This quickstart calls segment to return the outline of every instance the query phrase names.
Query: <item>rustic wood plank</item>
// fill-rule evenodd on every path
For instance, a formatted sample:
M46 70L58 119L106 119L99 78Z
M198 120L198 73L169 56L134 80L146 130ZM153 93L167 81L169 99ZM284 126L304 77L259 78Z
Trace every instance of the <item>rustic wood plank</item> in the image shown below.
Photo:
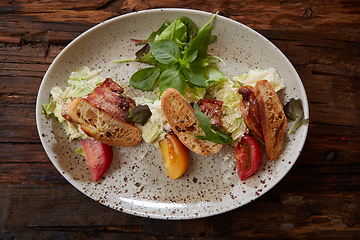
M19 37L10 37L0 36L0 43L5 43L16 44L20 44L21 40L21 38Z
M46 11L50 12L54 12L66 8L70 10L93 10L98 9L112 1L110 0L95 0L91 1L83 0L69 0L65 3L61 1L32 1L18 0L15 7L11 2L8 3L4 2L3 8L7 7L7 11L18 12L29 13L46 12ZM43 7L46 6L46 8Z
M43 77L48 68L48 64L40 64L42 63L36 64L31 64L27 63L23 64L17 63L4 63L3 66L3 74L5 75L9 75L13 74L10 72L17 72L17 76L29 76L29 72L31 77Z
M1 86L0 92L1 96L0 98L2 104L10 105L27 104L35 105L38 91L42 80L42 78L29 76L0 76L0 88Z
M252 1L243 1L239 2L234 0L228 0L226 1L207 1L197 2L187 1L175 4L171 7L187 6L184 8L191 8L196 5L195 9L213 12L220 10L221 14L236 20L249 26L255 29L280 29L284 30L295 29L314 29L331 30L335 27L342 32L352 28L350 24L359 23L359 19L356 15L356 11L354 8L355 2L351 1L338 3L329 1L327 4L322 1L262 1L262 4L256 4ZM154 0L143 2L140 0L129 0L122 4L126 11L142 10L150 8L166 7L166 1L160 1ZM337 22L336 27L332 22ZM341 17L347 15L346 19Z
M40 142L39 140L39 142L34 144L26 143L21 144L13 143L0 143L0 148L4 149L1 153L1 157L0 164L9 163L16 165L18 164L43 163L50 163L50 161L46 154L44 149Z
M338 39L333 39L332 36L338 36L336 35L330 35L329 37L325 37L322 35L316 34L312 31L301 31L297 30L291 31L287 31L285 35L282 31L267 30L260 30L260 32L270 40L290 59L292 59L292 64L296 66L298 65L317 64L321 65L338 66L351 72L344 71L340 72L346 76L358 76L359 72L358 68L356 68L356 62L359 57L359 52L360 44L357 39L354 41L344 38L340 40ZM346 58L342 57L346 54Z
M87 222L86 219L94 219L95 228L97 220L93 217L100 214L105 221L103 226L116 224L116 222L126 225L127 223L126 219L133 220L138 219L136 217L118 212L102 205L97 202L90 199L70 185L53 187L48 187L36 185L32 186L24 185L8 185L0 184L5 196L1 198L2 206L7 206L7 208L2 208L2 220L0 225L11 229L15 229L19 227L56 227L56 221L61 219L63 226L78 226L79 228ZM75 208L78 213L75 220L71 214L65 215L62 213L71 213ZM48 221L45 216L51 212L53 220ZM111 217L107 218L103 215L105 212L112 213ZM28 209L24 202L30 203L33 209ZM114 221L115 215L120 215L121 219ZM46 200L46 196L50 196L51 201ZM39 213L33 216L28 213L35 213Z
M25 161L20 163L11 163L1 162L1 175L0 182L10 184L16 183L14 184L50 185L63 185L69 183L60 174L49 160L47 162L39 163L35 163L33 162L29 163ZM39 162L42 158L38 158ZM45 157L42 160L45 161Z
M65 22L65 18L63 21L57 22L48 21L46 22L37 21L33 20L33 21L25 19L19 23L21 16L11 15L12 16L5 19L0 18L0 29L6 37L21 37L23 43L30 43L28 42L36 43L41 43L47 40L47 33L50 31L59 31L67 33L72 33L75 35L79 35L86 30L98 23L83 23L81 24L77 23ZM33 23L36 22L36 24Z
M269 193L244 207L234 210L228 213L207 218L188 221L173 221L153 220L124 214L106 207L88 198L71 187L53 187L0 184L0 189L5 195L0 199L1 205L7 207L1 209L1 225L7 230L2 232L3 236L11 236L20 237L30 232L42 235L46 231L53 231L58 234L68 233L73 237L77 236L78 232L84 234L85 239L93 237L94 232L98 232L97 239L104 239L115 236L143 236L161 238L186 236L190 238L213 238L224 239L244 237L246 239L261 237L271 239L287 238L328 237L333 239L342 238L344 234L354 237L360 237L360 227L357 223L358 215L357 210L360 206L359 198L347 198L336 196L327 196L325 201L325 197L313 195L277 194ZM71 214L76 208L76 214ZM51 218L47 217L51 211ZM15 231L22 228L21 232ZM28 204L33 208L27 208Z
M359 202L353 199L343 199L335 197L326 197L327 201L325 204L323 197L285 194L283 196L271 195L266 196L267 204L258 202L254 202L246 208L241 209L231 212L227 218L222 219L213 227L222 231L226 229L224 237L232 238L244 236L255 236L269 238L324 238L328 237L336 239L345 235L354 236L358 235L358 226L354 221L357 217L354 211ZM255 215L262 215L263 219L256 219ZM343 206L344 201L353 205ZM319 206L318 202L324 203ZM349 209L344 211L344 207ZM337 214L342 211L342 214Z
M12 105L11 107L6 107L2 109L2 115L0 115L0 130L1 142L24 142L33 143L39 142L39 137L36 126L35 109L34 105L15 105L17 106Z
M351 27L354 24L359 23L359 19L356 14L356 3L352 1L337 3L337 2L325 4L321 1L266 1L261 4L252 4L252 1L244 1L240 2L228 0L226 1L217 1L197 3L195 9L213 12L217 10L221 10L221 14L243 23L255 29L289 30L292 29L316 30L320 28L321 31L344 32L352 34ZM132 1L116 2L105 1L89 2L67 1L65 6L58 2L34 2L20 1L16 7L11 5L3 5L4 10L6 8L14 15L13 19L7 19L7 22L16 21L20 18L15 14L23 14L33 21L44 22L57 22L76 23L89 23L89 19L92 24L101 22L122 13L147 9L152 8L167 7L166 1L153 0L144 2L140 0L130 0ZM190 0L175 4L171 7L183 7L192 8L193 4ZM358 36L346 34L347 40L358 41ZM342 34L336 34L337 38ZM82 9L81 13L76 10ZM29 27L34 25L29 23ZM23 25L27 25L26 21ZM335 26L333 22L337 23Z
M323 134L311 135L308 137L303 149L301 159L305 160L298 164L307 164L311 165L324 164L355 164L359 162L355 159L359 159L360 155L359 145L360 143L359 134L345 134L339 131L339 134L334 136L335 135ZM312 161L317 158L316 162ZM324 125L323 129L327 128Z
M0 138L0 229L0 239L7 239L121 239L252 239L256 238L277 239L360 239L359 211L360 203L360 124L359 78L360 38L358 28L360 21L359 2L354 0L336 1L307 0L303 1L293 0L240 1L232 0L199 1L129 0L100 0L38 1L17 0L0 2ZM35 106L37 90L48 67L60 51L71 41L85 31L99 23L122 14L151 8L170 7L197 9L212 12L220 10L220 14L245 24L271 40L289 59L299 73L307 92L310 108L310 122L308 138L297 162L283 180L265 195L246 206L224 214L203 219L184 221L166 221L141 218L121 213L106 207L90 199L71 186L56 170L42 148L35 124Z
M0 57L3 62L10 63L23 63L21 64L29 63L38 64L36 63L51 64L55 56L49 56L50 51L48 47L42 44L33 44L21 45L19 46L2 44L0 51ZM56 49L59 47L52 47L52 53ZM56 56L60 51L58 50Z

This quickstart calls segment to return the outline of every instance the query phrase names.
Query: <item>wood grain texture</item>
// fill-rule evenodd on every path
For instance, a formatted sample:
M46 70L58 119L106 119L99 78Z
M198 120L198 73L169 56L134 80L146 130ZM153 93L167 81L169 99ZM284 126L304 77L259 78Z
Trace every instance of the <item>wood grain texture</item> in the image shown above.
M359 202L355 203L352 198L340 196L307 195L285 194L275 188L272 194L265 195L262 200L253 202L240 209L216 216L202 219L179 221L152 220L119 213L88 199L71 186L57 187L16 185L8 186L1 184L0 189L6 194L1 200L2 209L1 214L5 229L18 229L12 232L3 231L2 235L4 239L12 237L21 238L28 238L31 234L43 238L77 238L114 239L118 238L125 239L139 239L143 238L152 239L216 239L287 238L291 236L298 236L302 238L321 238L328 237L334 239L339 239L345 236L351 236L355 238L360 236L359 228L357 221L359 214L356 210L360 207ZM76 208L76 214L64 214L72 211ZM30 205L32 209L23 204L24 200Z
M195 1L183 0L121 0L67 1L5 0L0 2L0 206L0 239L262 239L360 239L360 70L359 66L360 52L360 1L314 0L301 1L293 0L238 1L234 0ZM302 152L296 164L281 182L262 197L243 207L230 212L208 218L182 221L153 220L129 215L112 210L90 199L71 186L57 171L51 163L41 145L35 123L35 108L37 92L43 77L50 64L66 45L83 32L101 22L120 15L136 11L163 7L187 8L215 12L249 26L270 40L287 56L298 72L306 89L310 110L310 121L308 137Z

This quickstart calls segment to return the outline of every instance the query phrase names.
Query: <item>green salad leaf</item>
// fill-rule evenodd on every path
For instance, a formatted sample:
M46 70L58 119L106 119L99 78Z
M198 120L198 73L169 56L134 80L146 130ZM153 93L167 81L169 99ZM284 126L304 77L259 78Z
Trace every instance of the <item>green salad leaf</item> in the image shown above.
M143 126L148 120L151 116L152 114L148 105L139 105L134 108L131 109L128 115L128 118L132 121L140 124Z
M197 56L196 61L200 61L207 58L207 51L209 43L211 32L213 28L214 27L208 27L210 28L205 28L201 31L199 31L195 38L190 42L189 46L185 49L183 58L186 61L188 57L192 55L195 50L197 52Z
M209 27L210 23L214 20L218 13L216 13L198 30L194 23L187 17L184 16L176 19L171 23L164 22L158 30L151 33L149 37L145 40L139 40L131 39L138 44L145 44L145 46L136 53L136 59L115 61L116 63L127 62L132 62L134 61L152 65L152 67L141 69L134 73L130 79L130 85L145 92L153 89L158 82L160 95L168 88L175 88L183 95L186 87L187 86L205 88L209 87L211 83L222 79L223 75L216 65L216 61L223 61L218 57L207 54L209 44L216 38L211 34L213 27Z
M197 35L198 31L197 27L195 25L192 21L192 20L185 16L183 16L179 19L185 24L187 32L187 36L188 36L190 42L196 35Z
M170 40L160 40L158 41L150 42L149 44L153 55L155 59L159 62L163 64L174 64L178 62L180 57L180 49L174 41Z
M81 147L77 149L76 152L77 153L85 157L85 154L82 147Z
M231 143L235 142L232 137L227 134L218 127L214 125L211 125L210 121L210 117L206 117L204 113L202 112L201 111L199 106L195 101L194 106L195 114L200 124L201 129L205 132L205 136L194 136L200 139L205 140L211 141L220 144L227 143Z
M156 37L160 35L163 31L169 27L169 23L168 22L164 22L160 28L156 31L152 32L146 41L143 42L147 42L154 41Z
M159 80L159 90L161 93L165 91L165 90L169 88L173 88L178 90L180 94L183 94L186 86L186 81L182 73L177 69L167 69L160 75Z
M129 81L129 82L133 87L144 90L144 91L148 91L152 89L156 81L160 75L161 71L158 67L151 67L147 68L141 69L132 75Z
M284 112L288 119L294 121L294 122L288 132L288 134L294 134L297 128L298 128L302 125L305 125L309 123L309 119L304 119L304 116L302 104L300 100L297 100L293 98L284 106Z
M183 72L186 77L190 83L196 86L201 87L207 88L209 85L209 84L205 78L203 72L202 73L203 67L201 63L194 63L189 66L183 69Z

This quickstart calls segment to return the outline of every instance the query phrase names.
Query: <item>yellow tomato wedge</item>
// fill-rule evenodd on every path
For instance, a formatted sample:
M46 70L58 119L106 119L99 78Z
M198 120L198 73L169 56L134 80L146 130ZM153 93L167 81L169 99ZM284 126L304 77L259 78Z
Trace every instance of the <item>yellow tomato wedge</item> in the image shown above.
M189 164L189 155L188 150L175 135L166 134L164 138L159 143L164 166L168 175L170 179L175 179L183 175L187 169Z

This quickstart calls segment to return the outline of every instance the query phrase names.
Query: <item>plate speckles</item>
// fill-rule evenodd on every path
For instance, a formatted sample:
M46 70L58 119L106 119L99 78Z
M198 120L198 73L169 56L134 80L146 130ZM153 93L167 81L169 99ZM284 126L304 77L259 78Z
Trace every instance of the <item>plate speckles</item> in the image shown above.
M127 81L134 72L144 66L138 63L115 64L114 61L122 59L133 59L136 51L140 48L130 42L130 38L144 39L166 20L171 21L176 17L185 15L192 19L199 27L211 17L211 13L181 9L156 9L123 15L100 24L82 34L71 43L57 56L44 77L38 93L36 114L39 135L45 150L56 168L74 187L99 203L119 211L139 216L164 219L188 219L205 217L225 212L240 207L264 194L279 182L293 166L303 146L308 130L307 126L303 126L292 136L285 136L282 156L275 162L268 162L264 154L261 167L254 176L241 183L236 172L233 150L230 146L224 147L220 152L209 157L204 157L191 153L189 170L180 178L174 181L168 178L162 164L160 151L144 142L132 148L114 148L114 159L112 165L100 180L93 181L88 171L86 160L74 151L81 146L79 140L70 143L60 124L56 120L47 118L42 112L41 104L49 101L49 91L55 85L65 88L69 73L82 66L87 66L93 69L102 69L101 76L111 77L125 87L129 96L137 96L143 93L130 87ZM306 118L308 115L308 105L305 91L300 79L290 62L273 44L258 33L239 23L218 15L213 24L213 34L218 35L217 40L209 46L209 51L225 60L226 65L217 64L227 77L237 76L254 68L276 68L288 87L280 93L280 98L284 103L293 97L302 99Z

